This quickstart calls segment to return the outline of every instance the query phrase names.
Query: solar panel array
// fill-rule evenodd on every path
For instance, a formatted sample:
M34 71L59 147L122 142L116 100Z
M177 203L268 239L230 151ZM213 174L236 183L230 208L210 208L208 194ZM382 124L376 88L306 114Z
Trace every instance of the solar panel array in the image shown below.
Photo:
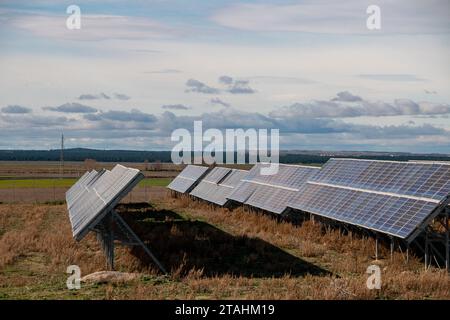
M202 180L201 175L208 169L194 166L175 179L188 180L188 186L199 180L198 187L192 190L191 195L223 206L228 200L279 214L288 209L295 209L315 214L334 220L354 225L404 239L411 242L428 221L435 216L439 209L450 201L450 164L443 162L427 162L417 161L403 162L351 159L340 159L331 159L321 168L279 164L278 173L273 175L261 175L261 169L268 164L259 163L246 173L224 168L215 168Z
M319 215L339 221L377 231L404 239L408 238L425 220L433 211L450 193L450 165L441 163L400 162L388 161L346 159L330 159L322 168L319 173L311 177L304 187L289 202L288 207Z
M229 197L230 200L275 213L280 214L285 210L288 202L294 196L310 177L317 173L321 169L314 167L279 164L277 174L265 175L261 174L261 169L268 165L259 162L250 170L248 174L235 189Z
M187 193L191 191L195 186L200 179L206 174L209 168L204 166L188 165L182 171L168 186L169 189L182 193Z
M222 206L226 205L228 201L228 197L243 178L247 175L248 171L242 170L219 167L214 167L189 194L191 195L209 202Z
M74 238L79 241L93 228L99 223L106 214L111 211L130 190L142 180L144 176L139 170L125 167L117 164L111 171L105 170L98 172L94 170L85 174L78 180L76 184L69 189L66 194L67 205Z

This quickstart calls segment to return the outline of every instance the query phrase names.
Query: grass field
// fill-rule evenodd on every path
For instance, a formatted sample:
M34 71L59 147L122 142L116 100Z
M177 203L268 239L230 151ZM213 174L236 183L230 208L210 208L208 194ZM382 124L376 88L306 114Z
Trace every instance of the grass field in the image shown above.
M119 271L139 273L137 279L125 282L83 283L80 290L68 290L65 284L68 276L66 269L68 265L79 265L83 275L106 269L104 256L92 233L78 243L72 239L65 205L0 204L0 299L234 299L450 299L450 280L445 271L434 269L424 272L422 263L413 256L407 265L401 252L396 252L390 261L387 248L382 248L380 261L373 261L374 239L344 236L337 231L324 229L317 223L307 221L300 226L274 220L268 216L246 212L240 208L233 211L212 208L199 202L163 197L150 203L122 204L117 210L152 250L170 272L167 276L160 275L141 251L120 247L116 248L116 267ZM368 290L366 267L377 263L382 269L382 290Z
M23 188L50 188L57 187L55 188L64 187L70 187L78 180L73 178L55 179L43 179L8 179L0 180L0 189ZM148 178L150 179L145 179L140 182L139 186L143 187L148 186L167 186L172 179L170 178Z

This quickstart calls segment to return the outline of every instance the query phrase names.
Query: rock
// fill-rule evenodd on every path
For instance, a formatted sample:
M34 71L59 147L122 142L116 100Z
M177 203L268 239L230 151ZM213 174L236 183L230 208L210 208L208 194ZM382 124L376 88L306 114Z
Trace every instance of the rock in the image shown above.
M81 282L100 283L104 283L125 282L132 281L140 277L141 275L137 273L130 273L114 271L100 271L85 276L81 278Z

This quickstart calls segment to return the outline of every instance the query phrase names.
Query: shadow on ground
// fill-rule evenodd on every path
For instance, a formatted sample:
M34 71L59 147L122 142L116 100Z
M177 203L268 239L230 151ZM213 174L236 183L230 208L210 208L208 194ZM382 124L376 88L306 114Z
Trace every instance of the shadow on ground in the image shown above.
M203 269L203 274L207 276L228 274L238 276L269 277L280 277L287 274L297 276L309 274L318 275L327 275L328 271L292 255L269 243L257 238L251 238L244 236L234 236L205 222L195 220L187 220L171 210L157 210L147 203L121 204L116 210L126 221L137 234L148 246L168 270L176 270L182 265L185 273L192 269ZM133 249L131 253L140 258L143 263L147 264L151 262L141 249Z

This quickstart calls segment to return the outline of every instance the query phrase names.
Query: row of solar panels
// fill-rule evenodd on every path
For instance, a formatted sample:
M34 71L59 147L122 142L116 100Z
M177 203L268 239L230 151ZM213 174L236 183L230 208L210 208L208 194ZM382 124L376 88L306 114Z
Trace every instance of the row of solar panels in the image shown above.
M79 241L103 219L120 201L128 192L142 180L144 176L139 170L125 167L121 165L116 165L111 171L104 169L98 172L94 170L85 173L66 193L66 200L74 239Z
M273 175L263 175L260 170L268 164L258 163L248 171L217 167L210 169L206 167L189 165L168 185L169 189L196 197L224 207L231 202L243 204L278 214L291 210L300 210L404 239L411 242L428 221L436 215L442 207L447 205L450 199L450 165L445 163L403 162L352 159L331 159L321 168L305 166L280 164L278 172Z

